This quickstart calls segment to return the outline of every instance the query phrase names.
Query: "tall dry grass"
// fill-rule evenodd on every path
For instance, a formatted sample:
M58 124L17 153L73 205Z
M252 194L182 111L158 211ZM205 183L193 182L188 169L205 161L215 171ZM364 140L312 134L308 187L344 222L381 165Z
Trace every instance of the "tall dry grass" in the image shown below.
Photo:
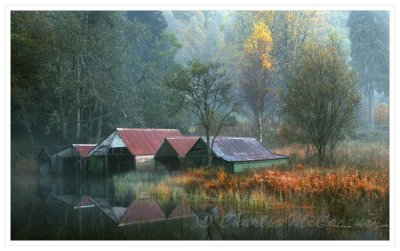
M182 199L188 200L196 207L203 207L209 203L218 204L219 208L236 209L236 211L249 211L253 212L264 211L273 208L280 208L285 209L297 207L306 208L327 208L330 215L342 219L351 224L354 219L369 220L372 216L379 219L375 220L387 225L389 210L389 152L385 142L366 144L358 142L343 143L337 152L338 164L336 168L324 167L317 167L310 164L301 157L305 151L296 150L300 160L283 169L279 167L257 169L246 173L238 174L229 173L223 168L215 168L209 169L203 168L188 170L165 177L158 182L154 182L150 185L139 187L141 183L136 181L137 186L132 190L139 191L147 190L150 195L157 197L162 201L167 201L178 196ZM291 151L288 147L285 151Z
M360 199L361 197L376 198L383 196L388 193L389 187L388 176L386 172L380 172L368 171L360 172L356 170L337 169L328 171L325 169L320 170L316 169L310 169L285 171L266 169L260 169L244 175L236 175L227 173L225 170L221 169L209 171L205 169L187 171L176 177L172 180L174 185L179 185L189 190L197 188L204 189L208 194L212 195L227 191L246 193L250 193L254 191L261 191L267 194L273 194L287 198L306 197L331 197L340 198L348 200Z

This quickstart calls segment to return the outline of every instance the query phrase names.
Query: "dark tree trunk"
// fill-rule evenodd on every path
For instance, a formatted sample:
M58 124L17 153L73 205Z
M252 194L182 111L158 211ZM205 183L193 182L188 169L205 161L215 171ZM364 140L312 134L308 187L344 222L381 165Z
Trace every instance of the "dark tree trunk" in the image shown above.
M260 111L258 114L257 122L258 122L259 138L260 142L263 142L263 131L262 118L262 114Z
M331 164L332 166L330 167L334 168L336 165L336 160L334 147L331 147L330 150Z
M368 98L369 104L369 125L370 129L375 129L375 122L374 109L375 105L374 94L374 87L373 89L372 84L370 84L369 87L369 94Z
M207 155L208 159L207 164L208 169L211 169L212 163L212 156L211 145L210 134L209 129L206 129L207 147Z
M325 158L325 146L321 147L319 147L318 150L318 160L319 166L322 166L324 162Z
M32 146L34 145L34 140L32 132L31 122L30 121L24 104L22 104L21 107L22 107L23 119L25 128L28 134L29 139Z
M64 105L63 98L62 96L59 96L59 101L60 109L62 116L61 121L62 119L62 129L61 127L62 133L62 139L64 143L67 143L68 139L67 132L67 119ZM62 85L62 89L65 90L65 83L63 75L61 73L61 66L59 63L57 66L57 74L58 84L61 85Z
M81 104L80 100L81 92L80 88L82 83L81 82L81 73L79 56L79 52L77 53L76 66L76 81L77 85L76 90L76 139L79 140L81 133L80 128L81 130Z
M79 140L81 135L81 115L80 98L80 93L79 88L78 86L77 97L77 102L76 119L77 119L76 126L76 139Z
M67 124L65 114L63 114L62 123L62 135L64 143L66 143L68 139L67 134Z
M99 109L99 115L100 113L98 120L97 127L96 138L96 142L97 144L100 140L102 131L102 118L103 114L102 116L103 109L102 111L102 106L100 106Z
M87 129L88 127L87 135L89 135L89 140L92 142L96 140L96 138L93 131L94 118L95 116L94 111L91 109L89 109L88 112L88 125Z

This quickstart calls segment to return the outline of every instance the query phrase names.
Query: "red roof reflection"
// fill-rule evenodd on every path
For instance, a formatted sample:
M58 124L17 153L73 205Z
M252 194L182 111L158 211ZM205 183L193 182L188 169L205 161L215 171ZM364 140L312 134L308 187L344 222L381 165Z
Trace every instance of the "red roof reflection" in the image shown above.
M144 199L142 200L137 200L131 203L120 220L119 226L129 225L133 224L165 220L166 218L164 213L155 200Z

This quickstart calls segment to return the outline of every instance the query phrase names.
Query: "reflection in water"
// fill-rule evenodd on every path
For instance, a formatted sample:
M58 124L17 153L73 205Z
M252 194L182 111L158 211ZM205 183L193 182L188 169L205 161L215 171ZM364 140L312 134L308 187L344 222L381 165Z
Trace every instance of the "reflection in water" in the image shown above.
M196 215L186 201L177 201L171 200L160 204L156 198L150 198L145 194L143 198L127 200L116 199L113 193L113 187L110 183L110 179L98 178L91 178L79 184L80 187L76 187L76 183L71 184L77 189L65 189L70 185L68 181L72 177L60 178L51 178L45 177L40 179L38 190L46 208L51 211L49 215L59 223L60 228L57 239L121 239L203 239L205 230L196 224ZM87 191L84 193L76 191Z
M52 196L47 200L46 207L51 211L51 215L59 224L59 235L58 239L64 239L95 240L100 239L104 240L157 239L163 240L172 239L202 239L204 229L193 227L194 225L196 216L190 208L181 203L177 205L169 215L164 212L155 199L140 199L132 201L127 208L123 207L113 206L108 199L100 198L93 198L86 196L81 198L68 195Z
M80 209L84 208L93 207L95 206L95 202L93 200L90 196L84 196L74 201L79 203L75 203L74 209Z
M76 197L69 195L64 195L58 196L54 195L50 198L56 200L74 209L84 209L96 207L96 208L104 213L104 215L114 222L119 226L126 226L134 224L140 224L161 221L172 219L178 219L182 218L195 217L196 215L189 206L183 202L179 203L172 211L170 214L166 215L166 211L163 211L155 199L140 199L132 201L127 208L115 206L111 205L109 200L102 198L98 198L94 199L89 196Z
M251 211L247 212L239 208L232 208L230 204L211 200L199 203L187 197L160 199L142 191L122 198L115 196L116 189L111 183L111 179L97 178L80 179L81 182L74 181L71 185L68 181L71 177L66 178L42 176L37 183L33 182L28 189L23 190L19 184L13 186L12 229L12 239L17 240L25 239L66 240L184 240L226 240L230 239L253 240L325 240L329 239L350 240L361 240L388 239L389 231L387 227L381 228L374 226L353 224L345 227L324 208L293 208L269 209L262 212ZM37 191L39 196L34 196L33 191ZM33 192L28 199L29 191ZM74 185L75 189L67 188ZM36 189L32 184L37 184ZM136 189L142 189L142 185ZM25 205L19 207L14 205Z

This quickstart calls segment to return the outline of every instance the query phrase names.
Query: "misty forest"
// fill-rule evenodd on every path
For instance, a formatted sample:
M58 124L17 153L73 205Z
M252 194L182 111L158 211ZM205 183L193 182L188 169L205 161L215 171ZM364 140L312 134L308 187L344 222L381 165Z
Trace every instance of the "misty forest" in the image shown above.
M16 240L170 240L248 240L388 240L389 234L389 11L197 11L11 11L11 239Z

